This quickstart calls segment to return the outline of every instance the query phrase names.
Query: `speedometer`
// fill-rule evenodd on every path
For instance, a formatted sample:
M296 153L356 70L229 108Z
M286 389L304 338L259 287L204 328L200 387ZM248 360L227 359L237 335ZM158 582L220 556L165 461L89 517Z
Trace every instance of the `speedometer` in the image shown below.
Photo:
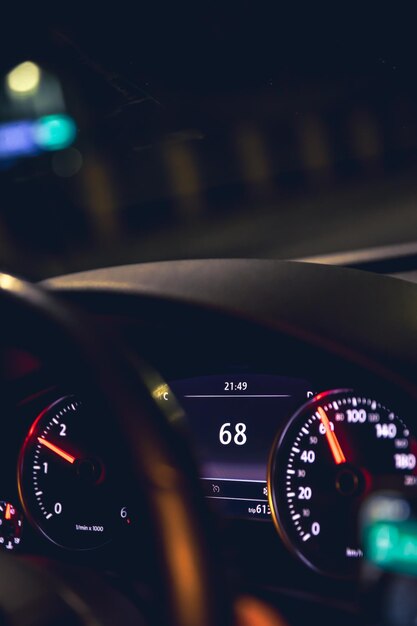
M275 525L287 545L305 562L318 571L344 576L354 574L363 555L357 532L358 512L363 498L375 489L402 489L416 486L416 442L403 419L375 399L347 390L338 390L320 394L305 405L295 414L274 444L270 460L268 481L270 504Z

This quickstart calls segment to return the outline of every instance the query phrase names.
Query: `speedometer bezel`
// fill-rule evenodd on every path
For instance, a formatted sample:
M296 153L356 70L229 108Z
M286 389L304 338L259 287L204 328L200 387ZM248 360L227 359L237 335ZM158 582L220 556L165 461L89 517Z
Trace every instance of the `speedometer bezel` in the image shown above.
M337 573L331 574L318 567L313 563L298 549L285 530L279 511L280 507L277 504L275 491L272 487L273 479L276 466L277 456L276 451L279 449L292 425L305 410L318 399L326 397L331 394L336 393L349 393L353 392L353 388L340 388L338 389L332 389L321 392L310 398L303 404L296 411L277 434L271 447L267 468L267 481L268 501L274 526L287 549L313 571L322 575L340 579L349 579L352 577Z
M302 405L296 411L277 434L272 445L268 461L267 479L268 491L268 498L272 519L276 530L283 543L290 553L297 558L311 570L317 574L330 578L340 580L353 580L358 576L352 571L351 573L332 570L327 570L320 567L306 556L298 547L287 532L284 523L277 500L277 495L273 486L274 476L277 469L278 451L281 449L282 445L293 425L301 415L312 406L317 403L324 403L329 396L341 394L353 394L360 396L369 398L373 397L382 407L393 412L391 408L392 407L391 398L389 403L383 400L380 393L374 394L372 389L363 390L356 387L341 387L339 388L332 388L321 392L310 398ZM403 420L397 412L394 413L402 422ZM405 422L409 427L409 419ZM412 435L415 429L411 429Z

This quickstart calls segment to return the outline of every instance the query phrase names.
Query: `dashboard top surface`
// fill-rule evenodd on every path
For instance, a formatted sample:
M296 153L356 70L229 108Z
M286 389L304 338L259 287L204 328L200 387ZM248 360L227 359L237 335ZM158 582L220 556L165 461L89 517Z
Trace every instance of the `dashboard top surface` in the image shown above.
M54 278L42 283L48 288L84 302L88 294L112 294L134 295L138 298L160 300L213 311L228 313L242 319L246 319L338 354L344 358L365 364L368 369L399 379L414 393L414 376L408 376L417 366L417 353L414 347L417 336L417 289L415 285L398 279L344 268L305 263L262 260L198 260L166 262L110 268Z

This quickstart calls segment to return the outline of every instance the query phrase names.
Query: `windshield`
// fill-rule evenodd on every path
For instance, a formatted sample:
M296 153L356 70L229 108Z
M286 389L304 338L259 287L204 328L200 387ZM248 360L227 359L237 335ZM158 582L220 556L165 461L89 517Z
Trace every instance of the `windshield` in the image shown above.
M185 22L174 10L147 18L118 13L113 7L111 12L56 21L35 16L20 21L3 19L0 98L0 267L35 278L118 264L179 258L237 257L298 259L400 244L414 245L416 237L417 99L413 24L403 20L399 29L388 14L383 25L365 17L336 15L330 24L313 25L309 15L300 23L295 10L292 21L245 8L220 15L212 8L195 10Z

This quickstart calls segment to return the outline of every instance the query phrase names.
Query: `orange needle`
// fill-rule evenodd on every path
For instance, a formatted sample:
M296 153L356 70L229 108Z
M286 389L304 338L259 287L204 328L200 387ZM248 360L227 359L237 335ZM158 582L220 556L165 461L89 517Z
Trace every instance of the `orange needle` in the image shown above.
M5 514L5 518L6 520L10 520L11 518L11 510L10 503L7 503L6 508Z
M323 408L320 407L316 410L320 417L322 423L325 429L325 434L335 462L337 464L341 464L346 462L346 459L342 450L339 442L333 430L331 430L330 423L328 418Z
M39 437L38 438L38 442L42 445L46 447L59 456L65 460L72 464L75 462L76 458L50 442L43 438Z

